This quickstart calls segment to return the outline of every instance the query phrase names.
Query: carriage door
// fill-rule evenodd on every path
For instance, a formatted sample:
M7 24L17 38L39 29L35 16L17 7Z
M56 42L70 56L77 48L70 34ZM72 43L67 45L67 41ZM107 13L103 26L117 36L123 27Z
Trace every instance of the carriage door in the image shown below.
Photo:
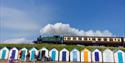
M2 53L2 59L5 59L6 54L6 50L3 50Z
M52 51L52 61L55 61L56 56L56 52L54 51Z
M99 62L99 53L97 52L95 52L95 61L98 62Z
M121 52L118 52L118 63L123 63L123 57Z
M63 51L62 54L62 61L66 61L66 51Z

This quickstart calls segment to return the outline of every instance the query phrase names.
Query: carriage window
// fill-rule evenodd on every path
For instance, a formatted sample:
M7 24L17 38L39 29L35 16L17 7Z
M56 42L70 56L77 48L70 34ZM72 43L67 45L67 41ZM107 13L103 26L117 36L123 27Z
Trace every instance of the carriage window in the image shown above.
M115 42L119 42L117 41L121 42L121 38L113 38L114 43Z
M73 40L73 37L70 37L70 40Z
M64 37L64 40L68 40L68 37Z
M87 41L92 41L94 39L90 38L87 38Z

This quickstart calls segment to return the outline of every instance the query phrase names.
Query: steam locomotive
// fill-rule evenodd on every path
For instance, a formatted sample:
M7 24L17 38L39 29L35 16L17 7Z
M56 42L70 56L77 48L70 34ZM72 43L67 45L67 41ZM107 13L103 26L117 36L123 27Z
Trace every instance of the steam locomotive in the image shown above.
M42 37L44 36L39 36L36 41L34 41L35 44L46 43L60 44L73 45L80 44L78 45L92 46L94 45L99 46L115 46L116 47L121 46L125 47L125 37L100 37L96 36L98 37L94 36L63 36L56 35L52 36L46 36Z

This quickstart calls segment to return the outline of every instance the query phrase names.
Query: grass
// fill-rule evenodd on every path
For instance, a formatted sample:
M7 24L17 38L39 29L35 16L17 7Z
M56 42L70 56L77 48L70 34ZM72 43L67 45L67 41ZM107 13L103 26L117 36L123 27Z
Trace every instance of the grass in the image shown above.
M30 48L34 47L38 49L42 49L40 48L45 47L50 50L53 48L55 48L60 51L61 49L65 48L69 50L70 51L74 48L78 49L80 51L84 49L85 48L89 49L91 51L95 49L98 49L102 51L106 49L107 48L111 49L111 50L115 51L119 49L123 50L124 52L125 50L125 48L123 47L112 47L98 46L90 46L76 45L71 45L57 44L48 44L45 43L41 44L0 44L0 48L6 47L5 46L9 48L15 47L19 49L20 49L24 47L28 49L32 49Z

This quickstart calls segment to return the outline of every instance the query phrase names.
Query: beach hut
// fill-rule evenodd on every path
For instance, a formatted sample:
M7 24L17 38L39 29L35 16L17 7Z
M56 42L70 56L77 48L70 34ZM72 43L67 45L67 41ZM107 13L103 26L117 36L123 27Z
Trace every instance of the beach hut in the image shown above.
M69 51L68 50L64 48L65 49L63 49L60 51L60 55L59 60L65 62L65 61L69 61Z
M89 50L85 48L85 49L81 51L81 62L90 63L91 61L91 51L89 51Z
M77 49L73 49L70 53L70 61L73 62L79 62L80 60L80 53Z
M15 47L14 46L11 50L10 48L9 59L16 59L14 60L18 59L18 49Z
M51 57L52 61L58 61L58 50L54 48L50 50L49 55Z
M100 50L96 49L92 52L92 62L102 62L102 54Z
M108 63L106 62L113 63L114 62L113 53L114 52L109 49L105 49L103 52L103 62L104 62Z
M33 48L29 50L30 56L29 60L31 61L35 61L35 56L37 56L38 52L38 50L37 49L33 47Z
M125 63L125 53L121 50L119 50L114 53L115 62L118 63Z
M26 61L26 57L28 53L27 51L29 51L25 48L22 48L19 52L20 58L22 61Z
M1 49L0 52L0 57L3 61L4 60L8 59L9 51L10 50L6 47L5 47Z
M39 58L41 61L41 59L46 57L47 58L48 58L48 54L49 52L47 48L44 47L41 49L40 50L38 53Z

